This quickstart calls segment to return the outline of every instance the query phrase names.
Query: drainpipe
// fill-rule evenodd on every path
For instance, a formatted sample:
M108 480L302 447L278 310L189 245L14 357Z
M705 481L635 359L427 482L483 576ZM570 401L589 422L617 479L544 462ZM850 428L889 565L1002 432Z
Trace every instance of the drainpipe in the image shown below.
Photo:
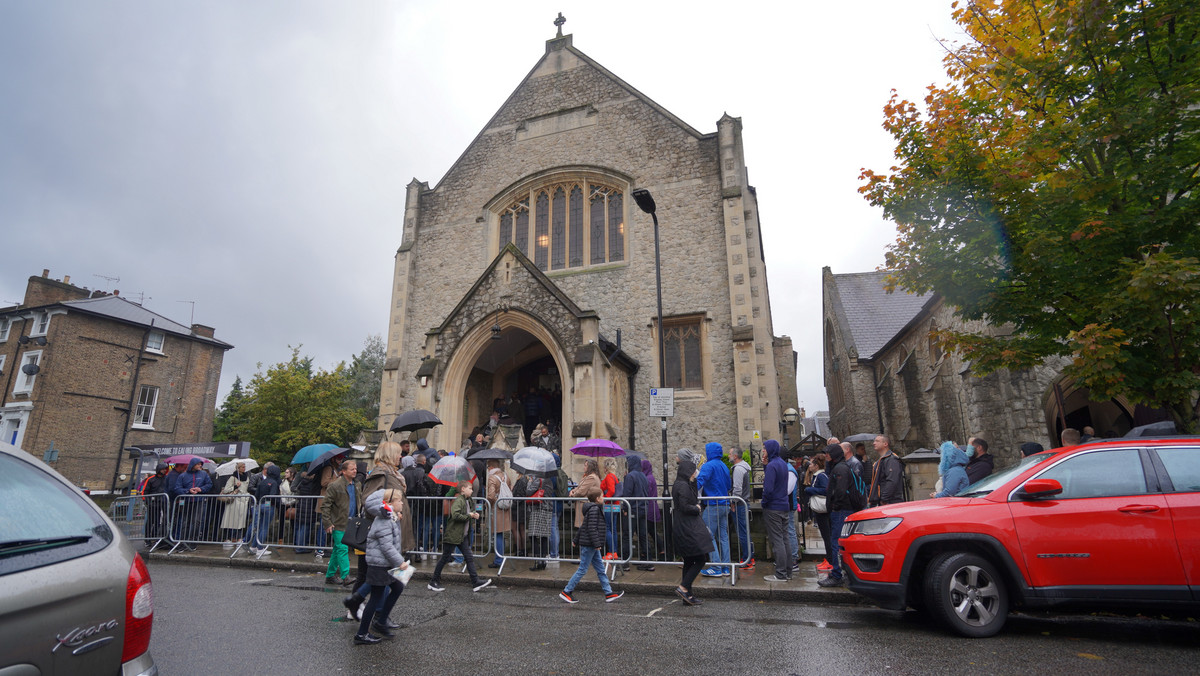
M150 325L145 331L139 347L135 369L132 380L130 398L127 408L123 409L125 420L115 466L110 490L115 494L121 464L125 450L127 435L131 425L131 415L136 403L138 380L146 343L150 332L155 324L152 318Z
M877 373L874 362L871 363L872 376L875 400L877 412L877 416L879 427L879 434L883 435L887 433L884 424L878 389L878 382Z

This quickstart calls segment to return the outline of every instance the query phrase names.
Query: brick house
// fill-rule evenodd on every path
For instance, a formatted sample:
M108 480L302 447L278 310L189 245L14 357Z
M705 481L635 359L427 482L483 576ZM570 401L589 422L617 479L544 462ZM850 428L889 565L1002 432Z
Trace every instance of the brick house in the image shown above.
M71 480L90 489L104 491L119 485L118 476L132 472L133 464L120 449L139 444L196 443L210 441L223 356L233 346L214 338L214 329L196 324L188 328L116 295L75 287L66 276L62 281L50 279L48 270L29 279L23 304L0 309L0 384L4 387L0 410L0 438L38 456L52 458L50 464Z
M580 438L607 438L660 459L661 427L647 412L651 387L674 387L674 416L668 424L669 446L701 448L708 440L747 447L759 431L765 439L779 434L780 411L796 406L795 357L788 337L774 335L756 193L747 176L740 119L725 114L706 132L693 128L573 46L572 35L547 40L544 55L436 185L413 179L408 189L393 278L379 426L385 430L396 414L412 408L432 409L445 423L429 432L434 447L457 449L499 401L542 397L550 406L538 418L561 424L564 450ZM655 275L655 228L632 197L639 187L653 194L660 223L665 382L660 382ZM529 425L529 406L516 412Z

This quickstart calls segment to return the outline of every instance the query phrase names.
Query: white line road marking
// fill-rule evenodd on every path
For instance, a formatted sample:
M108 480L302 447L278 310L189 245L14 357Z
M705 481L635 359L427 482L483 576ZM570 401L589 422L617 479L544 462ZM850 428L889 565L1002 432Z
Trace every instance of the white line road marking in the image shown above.
M653 617L654 615L660 611L665 609L665 607L659 607L649 612L645 617Z
M261 579L255 579L243 580L242 583L251 584L255 583L270 582L275 578L263 578Z

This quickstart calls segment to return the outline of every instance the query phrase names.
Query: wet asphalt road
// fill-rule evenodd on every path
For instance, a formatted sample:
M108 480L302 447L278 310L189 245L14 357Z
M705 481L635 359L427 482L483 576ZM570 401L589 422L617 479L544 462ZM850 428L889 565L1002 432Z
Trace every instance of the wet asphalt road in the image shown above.
M598 590L580 592L581 603L571 606L559 601L554 590L497 584L475 595L464 583L449 583L447 591L435 595L417 580L398 602L392 619L405 625L395 640L374 646L355 646L350 642L357 626L345 621L340 599L346 592L325 587L318 575L153 562L150 567L155 593L155 618L151 651L164 676L212 674L485 674L902 674L970 673L975 674L1170 674L1195 673L1200 652L1200 621L1078 615L1014 614L1001 636L980 640L959 639L941 632L916 615L862 607L834 607L713 599L698 607L684 607L672 596L628 596L608 605Z

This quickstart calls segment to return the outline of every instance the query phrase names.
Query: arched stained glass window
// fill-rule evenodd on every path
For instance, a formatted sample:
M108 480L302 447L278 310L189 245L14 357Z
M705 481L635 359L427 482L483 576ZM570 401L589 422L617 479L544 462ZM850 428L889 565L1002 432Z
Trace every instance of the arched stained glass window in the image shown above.
M540 270L546 270L548 262L548 253L550 241L549 232L549 197L546 191L542 191L537 194L535 205L535 218L534 263Z
M520 194L500 212L498 234L501 246L511 241L542 270L561 270L626 260L625 221L623 190L587 179L569 179L540 185ZM534 214L530 218L530 203Z
M554 192L552 204L552 227L550 235L551 245L551 269L561 269L565 267L566 238L566 227L567 223L566 212L566 195L562 187L557 187Z

